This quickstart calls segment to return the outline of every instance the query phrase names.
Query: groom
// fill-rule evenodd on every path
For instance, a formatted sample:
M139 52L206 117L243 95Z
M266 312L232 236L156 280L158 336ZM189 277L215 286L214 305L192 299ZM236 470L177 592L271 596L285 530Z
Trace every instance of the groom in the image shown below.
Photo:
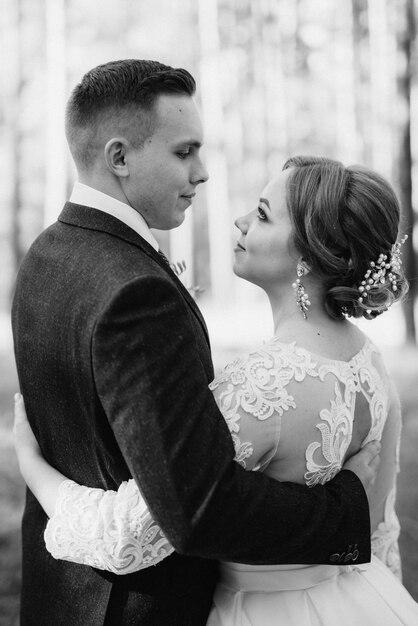
M367 499L360 478L366 486L373 476L376 450L371 445L350 461L345 470L322 488L273 481L261 473L244 471L235 461L231 436L208 388L213 372L206 326L197 306L160 253L150 228L173 229L181 224L199 185L209 178L199 155L203 139L200 119L193 98L196 83L188 72L151 61L125 60L102 65L87 73L72 94L67 107L66 136L79 174L77 183L57 222L40 235L26 256L19 273L13 307L13 327L19 379L31 424L47 460L64 474L83 485L116 490L122 481L135 477L153 515L177 551L156 566L123 577L52 558L44 547L45 513L28 490L23 523L23 569L21 626L172 625L204 625L210 608L219 559L249 563L303 563L364 562L370 559L370 529Z

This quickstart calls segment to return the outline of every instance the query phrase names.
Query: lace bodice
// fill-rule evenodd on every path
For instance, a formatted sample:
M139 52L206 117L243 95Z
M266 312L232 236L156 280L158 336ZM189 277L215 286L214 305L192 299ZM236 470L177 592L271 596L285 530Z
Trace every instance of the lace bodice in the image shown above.
M334 477L343 465L345 458L374 438L382 441L381 464L371 499L371 517L376 520L371 549L400 577L400 564L397 543L399 527L394 508L395 482L397 467L396 445L399 438L400 418L399 402L385 370L379 352L369 340L349 362L332 360L309 352L295 343L283 343L274 338L257 350L228 364L210 386L231 433L236 453L235 460L248 470L265 472L275 478L314 485L322 484ZM45 534L46 546L53 556L124 574L155 564L174 550L151 516L134 481L122 484L117 492L86 488L68 480L62 484L55 514L48 523Z

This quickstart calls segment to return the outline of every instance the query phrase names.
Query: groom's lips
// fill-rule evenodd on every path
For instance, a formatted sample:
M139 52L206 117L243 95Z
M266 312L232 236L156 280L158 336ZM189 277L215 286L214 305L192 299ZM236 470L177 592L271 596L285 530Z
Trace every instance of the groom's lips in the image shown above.
M185 194L180 196L180 198L184 199L188 204L188 206L191 206L193 201L194 196L197 195L194 193L190 193L192 194Z
M241 251L246 251L246 250L238 241L237 243L237 247L235 249L236 251L243 250Z

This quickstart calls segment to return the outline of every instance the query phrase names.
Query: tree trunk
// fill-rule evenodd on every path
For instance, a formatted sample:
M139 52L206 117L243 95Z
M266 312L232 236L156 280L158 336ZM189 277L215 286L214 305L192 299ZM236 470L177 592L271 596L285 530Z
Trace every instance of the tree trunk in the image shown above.
M225 124L221 89L222 75L221 53L218 28L218 1L199 0L199 27L201 46L200 87L202 103L202 116L206 139L205 148L207 168L210 175L210 180L206 187L209 233L211 290L213 297L221 303L226 300L230 292L232 279L231 264L231 225L229 209L228 176L224 142Z
M406 326L406 338L408 342L416 343L416 331L414 315L414 307L417 295L417 266L413 243L413 229L415 218L412 202L412 164L411 141L411 99L412 47L415 35L414 0L400 0L402 11L398 13L403 16L398 33L398 45L401 56L402 68L398 80L398 86L402 115L400 130L399 176L399 183L400 197L406 229L410 237L406 242L403 253L405 273L410 280L410 291L407 299L404 303L404 310Z
M22 206L22 130L20 122L20 106L24 83L22 69L22 25L23 19L22 0L15 0L11 3L14 13L13 18L14 24L11 29L15 36L12 47L13 53L12 57L14 90L10 95L8 113L10 117L10 123L9 127L12 169L11 175L13 181L11 203L11 246L13 262L14 276L17 271L24 256L24 252L21 241L21 221L20 217Z
M394 149L391 132L392 126L391 114L392 104L396 97L395 87L396 73L394 62L396 55L395 37L389 31L389 19L390 7L380 0L368 0L368 18L370 49L370 86L371 108L371 166L384 176L390 179L393 173L392 169Z
M352 17L353 55L355 87L356 119L356 124L360 141L360 161L367 165L371 165L371 149L369 137L369 131L371 122L369 88L370 80L368 68L369 66L369 38L367 14L367 0L352 0Z
M284 69L285 62L283 56L283 40L280 28L280 2L273 0L264 0L265 10L262 37L264 43L263 50L263 66L261 70L263 74L266 135L266 163L267 167L265 175L266 182L278 174L291 152L287 122L289 114L289 103L286 96L287 87Z
M360 143L356 121L356 95L355 84L354 43L352 34L353 26L353 8L348 2L342 2L334 14L334 31L333 44L330 48L329 68L333 73L333 82L335 86L336 146L336 153L337 159L348 165L359 161Z
M55 221L66 198L67 189L68 155L64 132L65 118L66 71L65 46L65 0L46 0L46 8L47 94L46 98L47 110L46 167L44 222L45 227Z

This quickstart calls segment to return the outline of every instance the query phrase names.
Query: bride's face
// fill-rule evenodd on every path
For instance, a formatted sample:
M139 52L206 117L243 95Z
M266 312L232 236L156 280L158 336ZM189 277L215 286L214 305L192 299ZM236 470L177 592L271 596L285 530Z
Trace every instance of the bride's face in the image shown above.
M249 281L268 291L287 281L291 283L295 276L297 257L296 251L290 252L289 239L292 232L292 226L286 203L286 184L290 170L286 170L269 182L262 192L256 208L246 215L237 219L235 223L240 232L235 250L233 269L236 275Z

